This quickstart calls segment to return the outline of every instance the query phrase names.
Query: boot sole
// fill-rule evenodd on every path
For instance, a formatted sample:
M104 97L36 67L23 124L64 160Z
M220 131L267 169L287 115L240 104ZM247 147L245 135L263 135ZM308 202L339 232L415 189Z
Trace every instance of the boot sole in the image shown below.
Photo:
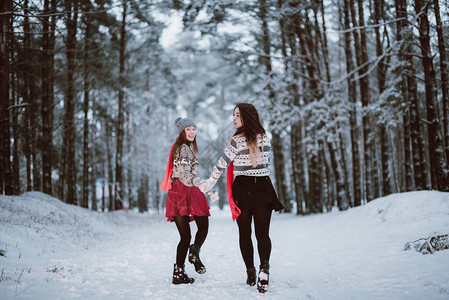
M178 285L181 284L193 284L194 282L195 281L183 282L172 281L172 284Z

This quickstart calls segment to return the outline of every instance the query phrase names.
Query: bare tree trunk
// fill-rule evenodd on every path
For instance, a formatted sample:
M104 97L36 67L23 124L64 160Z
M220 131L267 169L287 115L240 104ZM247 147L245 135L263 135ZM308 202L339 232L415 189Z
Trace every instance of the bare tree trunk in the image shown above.
M37 113L39 104L37 103L36 88L33 81L34 69L32 59L34 53L34 49L32 44L32 40L29 17L28 0L25 0L23 6L24 13L23 26L23 38L24 56L23 66L26 70L23 75L24 86L23 91L23 99L26 104L26 117L29 127L27 132L29 145L29 154L31 157L33 183L32 188L34 190L41 190L39 166L38 167L37 158L38 128Z
M283 142L281 137L279 133L275 131L272 131L272 148L274 156L273 163L274 161L275 171L276 184L279 200L283 203L284 207L284 212L291 212L291 208L290 197L287 196L287 190L285 174L285 162L282 144Z
M140 181L140 185L138 191L138 202L139 212L144 212L148 211L148 188L149 180L148 176L146 172L144 172L141 176Z
M101 186L101 192L100 196L101 200L101 212L105 212L106 208L106 197L105 193L106 189L106 180L107 176L106 171L106 163L104 164L102 164L101 175L101 181L99 182Z
M353 31L355 50L358 65L360 66L365 65L359 69L359 83L362 106L365 110L370 103L370 91L369 87L370 85L368 71L368 64L364 64L368 62L367 46L364 19L363 4L363 0L358 0L358 21L357 23L354 0L350 0L350 5L352 21L353 25L360 27L360 37L356 30ZM371 201L374 197L374 192L372 178L372 151L369 124L370 126L370 114L366 111L362 117L362 121L364 157L364 173L365 177L364 182L365 190L365 194L367 201Z
M338 153L334 142L327 141L327 145L328 145L331 162L332 169L335 177L337 188L336 192L337 196L337 203L339 210L346 210L349 206L349 202L346 196L345 183L344 178L342 175L343 172L341 171L342 167L341 163L341 159L337 159L336 153Z
M115 210L115 207L113 191L113 186L114 182L113 177L112 154L111 143L110 138L111 140L111 129L109 123L108 125L108 120L104 120L105 122L105 133L106 137L105 138L106 148L107 170L108 178L107 182L109 195L108 200L108 211L112 211Z
M115 205L115 209L119 209L123 208L123 193L122 189L123 181L122 177L123 173L123 165L122 158L123 152L124 126L124 99L125 77L125 60L126 38L126 27L127 5L127 1L123 1L123 9L121 29L120 40L120 48L119 52L120 56L119 61L119 83L118 106L117 128L116 151L116 181L115 179L116 186L116 190L114 196Z
M91 162L92 170L91 175L92 173L91 180L91 198L92 203L91 208L94 212L98 210L97 199L98 198L97 191L97 174L96 153L97 149L96 136L96 116L94 112L92 119L93 119L91 126L91 132L92 130L91 137Z
M291 144L292 166L293 180L295 191L295 200L297 205L297 209L296 214L304 214L304 210L303 208L305 201L305 196L307 192L305 184L304 167L303 162L304 162L302 142L302 133L303 129L302 128L300 120L298 123L292 125L291 134Z
M448 62L447 57L447 53L445 45L445 37L443 31L443 26L441 20L439 4L438 0L433 0L436 23L436 29L438 36L438 46L440 57L441 84L443 112L443 130L445 149L446 158L446 162L449 163L449 117L448 113L449 97L449 77L447 65Z
M404 138L403 136L404 157L405 179L405 191L412 191L412 179L411 156L411 149L410 118L410 110L409 99L408 95L404 98L403 117L403 130ZM403 91L403 96L408 92ZM406 89L407 87L406 85L401 88Z
M129 205L129 209L130 209L135 206L134 205L136 201L134 198L133 187L134 175L133 170L134 170L133 166L129 163L126 165L127 169L127 185L128 189L127 196ZM130 120L129 112L127 110L127 123L126 121L127 129L126 135L127 139L127 152L129 155L132 151L132 142L133 142L131 137L132 123Z
M33 190L33 182L35 179L33 175L33 149L34 141L33 143L34 131L35 130L33 121L34 115L34 109L33 100L30 93L31 86L30 85L30 71L24 73L23 84L23 88L22 95L25 106L25 131L24 135L25 139L24 143L25 149L25 153L27 161L27 191ZM26 0L24 3L24 13L25 15L23 23L24 31L24 41L23 45L25 50L26 55L24 63L24 68L31 69L31 62L29 57L31 54L29 53L31 48L30 42L29 27L29 21L27 15L29 14L28 7L28 3Z
M391 193L390 183L389 166L388 167L389 161L388 138L386 132L386 125L383 123L379 129L380 137L379 135L380 143L381 169L382 179L381 183L382 189L382 196L387 195ZM379 95L380 95L384 92L385 88L387 65L385 59L382 59L379 63L377 67L377 76ZM374 1L374 20L375 24L379 24L383 21L384 17L383 8L384 10L383 3L384 2ZM380 27L375 27L376 45L376 53L377 57L380 57L384 51L381 39Z
M10 159L10 119L8 107L10 102L9 99L9 88L8 84L9 80L9 55L10 31L12 27L12 14L6 12L12 12L12 0L6 0L1 2L0 7L0 194L12 195L13 193Z
M426 186L427 178L429 178L428 168L426 167L425 148L423 137L422 121L419 108L420 106L419 102L418 87L416 79L415 69L413 66L413 58L410 56L406 56L406 70L407 78L408 96L410 104L410 121L411 139L412 149L413 165L415 188L417 190L423 190ZM408 43L406 49L406 53L411 53L413 52L411 43ZM427 189L430 189L430 181L427 185Z
M319 152L318 145L316 144L311 146L315 148L313 151L312 155L310 155L308 159L309 183L308 208L308 212L313 213L318 213L322 212L322 176L320 168L319 159Z
M330 70L329 63L328 50L327 33L325 19L325 12L324 7L323 0L317 0L321 13L322 33L323 33L322 42L322 48L324 63L326 71L326 76L327 82L330 82L331 80Z
M43 192L52 195L52 179L51 179L53 164L52 158L53 146L53 127L54 79L54 44L55 36L56 16L54 15L50 17L49 15L56 12L56 0L44 0L44 8L42 20L42 26L43 30L42 41L42 94L41 112L42 122L42 144L46 146L42 148L42 166L43 188Z
M319 164L321 168L322 178L322 204L328 213L335 204L335 199L334 195L335 189L335 182L334 177L332 173L332 169L328 161L328 157L331 155L328 155L329 149L326 148L323 140L319 140Z
M350 135L352 154L352 172L353 202L353 206L357 206L361 205L361 201L362 195L361 190L360 167L359 138L359 131L357 123L357 99L356 84L349 77L347 81L348 87L348 98L351 104L349 120L350 126ZM346 64L347 73L351 72L354 68L353 55L351 49L351 33L347 31L344 35L345 48ZM350 10L348 1L344 1L344 25L345 29L350 29Z
M20 185L20 167L19 144L20 139L19 134L20 129L19 128L19 122L18 120L19 112L17 108L12 110L12 120L13 140L14 138L13 147L13 177L13 195L20 195L21 188ZM15 75L11 73L11 83L12 91L11 95L15 105L19 105L19 98L17 88L18 82L17 84L17 79Z
M341 171L341 176L343 176L344 190L344 196L346 199L346 206L345 208L343 204L343 209L348 209L351 205L351 201L350 190L349 186L347 169L346 154L344 139L343 135L340 129L338 129L339 133L338 134L338 147L341 163L342 173Z
M31 154L31 145L30 136L31 132L30 128L29 119L26 112L27 112L27 108L26 107L25 114L25 118L24 116L25 122L24 127L26 131L24 134L24 152L26 160L26 191L32 191L32 174L31 167L32 163Z
M89 15L85 15L85 20L86 29L85 27L84 46L84 70L83 74L84 86L84 99L83 110L84 114L83 135L83 189L81 203L81 207L88 208L89 196L89 119L88 115L89 111L89 95L90 91L89 80L89 50L90 36L91 20Z
M419 108L419 102L418 89L416 79L412 65L412 59L408 57L408 70L409 76L407 76L408 91L410 99L410 120L412 149L415 189L417 190L421 190L425 188L428 176L428 169L426 165L424 146L422 131L422 124ZM430 184L428 184L428 189L430 189Z
M13 106L8 112L11 116L10 120L11 124L13 142L12 163L12 195L20 195L21 190L20 183L20 155L19 142L21 138L21 125L19 124L20 100L21 96L19 92L19 81L17 77L17 72L12 66L9 70L9 77L10 75L9 84L10 94L11 98L10 102ZM11 61L16 61L16 53L14 39L14 35L10 33L9 59ZM13 27L13 21L10 25L9 32L11 33L14 32ZM1 137L1 131L0 134Z
M63 170L68 171L63 173L64 178L67 182L67 195L65 199L65 203L77 205L76 188L75 141L75 125L74 121L75 115L75 93L74 81L75 61L76 57L75 53L76 49L76 37L78 13L78 2L74 0L66 0L66 23L67 31L66 46L67 68L67 88L65 106L64 133L63 141L65 150L63 162L64 165Z
M434 90L435 76L435 72L433 66L431 49L430 44L430 28L427 16L427 8L424 0L415 0L415 10L417 14L419 14L418 20L419 30L419 38L422 54L422 62L425 79L425 85L427 120L428 135L431 172L431 176L432 188L435 188L441 191L449 191L449 180L444 170L447 169L447 163L444 157L443 143L441 137L441 130L438 115Z

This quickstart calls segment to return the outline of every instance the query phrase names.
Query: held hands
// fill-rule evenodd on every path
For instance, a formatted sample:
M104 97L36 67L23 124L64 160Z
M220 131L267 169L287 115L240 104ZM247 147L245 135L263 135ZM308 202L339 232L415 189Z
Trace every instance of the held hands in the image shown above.
M212 203L220 199L217 191L213 190L212 189L212 188L215 184L217 180L212 177L206 180L201 180L201 179L197 177L193 179L193 184L199 188L201 192L206 193L209 197Z
M215 190L211 190L207 192L206 192L210 199L212 203L218 200L219 200L219 196L217 191Z
M197 177L193 179L193 184L199 188L201 192L205 193L211 190L212 188L215 184L217 180L218 179L215 179L211 176L209 179L205 180L203 180Z
M211 177L206 180L201 180L195 184L195 185L199 187L199 188L203 193L206 192L210 191L213 187L217 181L217 179L216 179L211 176Z

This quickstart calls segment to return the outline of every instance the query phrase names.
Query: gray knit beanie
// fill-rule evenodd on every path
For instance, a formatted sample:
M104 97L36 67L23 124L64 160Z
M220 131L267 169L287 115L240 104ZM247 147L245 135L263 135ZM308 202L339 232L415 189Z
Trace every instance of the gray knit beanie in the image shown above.
M186 128L191 126L195 126L196 128L196 125L191 119L187 118L180 118L180 117L175 120L175 123L178 129L179 134Z

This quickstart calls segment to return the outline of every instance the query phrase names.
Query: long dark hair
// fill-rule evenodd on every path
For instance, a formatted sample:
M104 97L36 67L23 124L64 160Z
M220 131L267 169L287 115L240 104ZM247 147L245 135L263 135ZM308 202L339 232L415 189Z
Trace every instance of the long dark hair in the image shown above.
M182 130L182 131L178 136L174 144L173 149L172 158L172 162L173 162L176 156L179 155L181 149L183 144L185 144L188 146L193 145L194 155L198 153L199 152L196 140L196 135L193 141L189 141L187 140L185 130Z
M263 150L263 135L265 134L265 130L262 125L256 108L252 104L248 103L238 103L235 108L239 108L241 121L242 121L242 127L238 128L234 135L244 135L249 149L249 153L251 161L254 167L257 165L256 160L260 155L260 150L257 146L257 135L260 134L262 135L262 152Z
M253 104L247 103L238 103L235 108L239 108L241 121L242 121L242 127L238 128L234 135L241 134L239 133L244 133L248 144L253 144L257 139L257 134L265 134L265 130L262 125L260 120L259 115L256 109Z

